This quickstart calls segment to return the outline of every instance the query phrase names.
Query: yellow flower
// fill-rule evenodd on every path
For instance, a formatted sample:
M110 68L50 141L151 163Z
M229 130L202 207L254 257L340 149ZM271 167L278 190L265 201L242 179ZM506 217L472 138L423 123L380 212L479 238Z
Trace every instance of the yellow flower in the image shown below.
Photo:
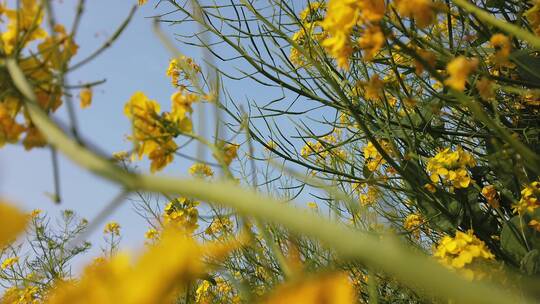
M481 276L481 272L476 273L471 269L468 266L477 261L486 260L494 260L495 256L491 252L484 242L479 239L474 235L472 230L470 230L465 233L457 231L455 237L446 236L441 239L433 255L440 263L449 268L458 270L469 279L473 279Z
M209 290L211 286L210 282L207 280L203 280L198 286L196 290L195 301L197 303L212 303L212 298L208 291L210 291Z
M437 13L440 8L440 6L436 4L431 0L396 0L395 2L396 8L400 15L411 18L415 20L418 27L423 28L428 26L435 22Z
M173 161L174 157L174 153L177 151L178 147L176 143L175 143L170 137L168 141L157 146L149 153L148 157L151 161L151 167L150 169L152 173L162 170L166 166Z
M0 249L2 248L10 242L19 234L23 232L28 220L27 216L16 208L0 200L0 222L2 223L2 227L0 230Z
M171 78L171 82L174 87L183 87L179 84L180 76L182 76L186 79L190 79L195 74L201 72L200 67L192 60L194 59L184 56L180 56L180 57L169 60L169 65L166 72L166 75Z
M360 15L360 5L361 1L351 0L329 0L327 13L322 23L324 30L329 33L329 37L322 42L322 46L327 50L332 57L336 59L339 67L348 70L349 68L349 58L353 52L350 36L352 29L358 22Z
M183 111L181 115L185 117L185 105L179 105L180 101L173 101L173 114L169 115L160 115L160 105L155 101L148 98L141 92L136 92L126 104L124 108L125 115L132 120L133 130L133 135L128 137L136 143L136 153L140 159L143 155L147 155L151 162L151 172L153 173L160 170L173 161L174 155L178 148L173 139L177 130L184 131L187 129L191 130L191 120L187 117L180 121L178 118L180 116L179 112ZM181 106L183 110L178 110Z
M316 51L315 44L320 44L328 35L322 30L320 21L316 21L312 22L308 22L302 23L300 29L296 32L295 32L291 38L294 42L306 52L309 58L306 58L302 52L296 47L291 47L289 58L294 65L300 67L306 67L310 65L312 61L316 61L318 54Z
M141 6L147 3L148 0L138 0L138 5Z
M108 223L107 223L102 233L115 235L120 235L120 225L116 222L112 221Z
M471 168L476 166L476 162L471 154L465 151L459 146L456 151L451 151L449 147L439 152L432 158L428 160L427 166L427 170L430 174L430 178L433 183L441 182L455 188L467 188L471 181L471 179L466 169Z
M246 238L242 237L238 240L200 245L193 239L173 230L165 230L159 242L148 247L147 251L134 262L125 254L119 254L108 260L87 266L79 280L75 281L59 282L51 292L48 298L48 304L76 303L81 304L91 303L110 304L124 303L129 304L172 303L176 295L183 290L191 282L203 276L209 267L204 263L204 259L221 260L233 250L238 248L246 242Z
M0 299L0 303L11 304L39 304L44 302L39 300L39 291L38 287L34 286L28 286L24 288L12 287L6 290Z
M528 224L530 227L539 232L540 232L540 221L533 219L534 220L530 220Z
M386 163L386 161L378 151L372 142L368 142L368 144L364 147L363 151L367 166L368 170L372 172L378 170L380 166ZM388 153L391 153L391 148L389 142L386 140L380 140L379 143L384 150Z
M368 206L373 204L376 203L381 193L379 189L376 187L372 185L367 185L367 191L364 192L359 195L359 198L361 206Z
M149 240L154 240L158 239L159 235L159 232L155 229L151 228L145 232L145 238Z
M169 61L169 65L166 72L166 75L171 78L171 82L174 87L178 86L179 76L180 74L178 70L178 62L176 59L172 59Z
M84 109L90 106L91 105L93 93L91 89L90 88L86 88L82 90L81 91L79 95L80 97L80 107Z
M278 148L278 146L276 142L272 140L270 140L265 144L269 147L267 148L265 147L266 150L274 150Z
M14 103L12 98L11 102L7 100L0 102L0 147L4 146L7 143L14 143L18 141L20 134L26 129L15 120L16 113L15 107L17 107L17 103Z
M476 87L478 91L480 96L484 99L488 100L494 98L495 96L493 82L487 78L483 77L478 81L476 83Z
M199 227L197 223L199 214L197 207L200 203L189 199L181 197L183 198L178 198L171 201L165 207L163 215L164 223L165 227L172 227L187 234L191 234Z
M193 164L189 169L189 172L191 176L198 177L202 177L204 176L209 177L214 175L214 173L210 166L206 164L200 163L195 163L197 164Z
M235 144L232 144L221 142L219 143L218 144L218 148L222 151L221 156L223 161L226 165L230 165L235 158L237 158L238 154L239 145Z
M43 211L39 209L35 209L30 213L30 217L33 219L37 218L38 217L39 217L42 212Z
M180 121L185 118L186 118L187 114L191 114L193 110L191 105L199 100L199 96L185 91L186 90L180 90L176 92L171 96L172 110L171 115L175 121Z
M308 202L307 205L310 209L317 210L318 208L318 207L317 203L313 202Z
M424 188L431 193L435 193L437 191L435 186L432 184L431 184L428 183L424 185Z
M524 214L526 212L533 212L536 208L540 207L540 182L536 181L528 185L527 185L522 189L520 201L513 205L514 212L516 212L520 214Z
M121 151L117 152L114 152L112 155L113 159L117 161L123 161L128 160L129 156L129 153L126 151Z
M79 47L74 41L72 36L67 33L64 26L60 24L55 24L54 29L55 35L47 37L43 42L38 45L38 49L46 64L55 69L62 69L64 65L66 65L71 58L76 55Z
M436 55L428 50L422 49L417 49L416 51L421 58L432 68L435 66L436 60ZM415 61L415 73L418 75L422 74L425 68L423 64L416 60Z
M137 141L138 148L137 151L139 157L145 154L148 154L155 149L158 144L153 140L147 140L147 138L152 137L160 133L156 120L159 115L160 105L155 101L150 99L141 92L135 92L126 104L124 108L124 114L132 120L133 128L133 139Z
M222 216L218 216L213 219L211 224L205 229L205 233L209 235L213 235L215 236L221 234L226 235L233 232L234 225L232 221L231 221L229 217Z
M1 269L4 270L11 267L19 262L19 258L17 257L11 257L6 259L5 259L0 266Z
M306 22L304 21L308 21L311 16L315 15L320 11L326 9L326 3L324 2L319 1L315 1L310 3L309 4L299 15L301 21Z
M295 281L278 286L262 303L267 304L290 303L315 303L338 304L347 304L356 302L356 297L352 283L349 277L345 273L338 272L334 273L321 274L313 277L305 277L298 281Z
M364 1L348 0L329 0L327 13L322 23L324 30L329 33L329 37L322 42L322 45L337 62L338 66L343 69L349 70L349 58L353 51L353 49L350 36L354 26L360 23L375 23L379 21L383 18L385 11L385 7L384 0L368 0ZM379 37L375 37L370 44L376 46L373 42L377 41ZM366 46L368 41L366 40Z
M498 33L492 36L490 40L490 44L495 50L495 52L491 59L495 64L495 66L504 67L511 67L514 65L508 60L512 50L511 42L509 38L503 34Z
M409 214L406 218L403 225L404 229L408 231L413 233L414 238L419 238L420 234L420 230L418 228L423 224L424 220L420 213L414 213L413 214Z
M360 48L364 50L364 58L369 61L372 60L379 51L383 46L385 42L385 37L379 26L369 26L363 33L358 42Z
M474 58L472 59L468 59L463 56L459 56L451 61L447 66L447 71L450 77L445 80L445 84L455 90L460 91L464 91L468 76L476 70L478 65L478 59Z
M7 29L0 35L3 43L4 51L8 55L14 52L15 47L23 48L29 42L47 37L47 33L41 26L44 9L38 3L36 0L25 0L21 2L21 6L19 10L4 9L9 21L7 25Z
M380 79L378 75L374 75L370 78L369 82L364 85L365 92L364 95L365 98L370 101L380 101L380 100L383 96L384 81L380 80Z
M303 158L307 158L312 154L314 150L313 145L314 147L314 143L310 141L303 146L300 152L300 153Z
M482 194L486 199L489 205L493 207L494 208L499 208L499 205L498 194L494 186L492 185L488 185L484 187L483 187L481 192Z
M25 149L25 150L29 150L35 147L41 147L46 146L47 142L45 138L41 132L34 126L32 126L26 129L26 136L23 141L23 145Z

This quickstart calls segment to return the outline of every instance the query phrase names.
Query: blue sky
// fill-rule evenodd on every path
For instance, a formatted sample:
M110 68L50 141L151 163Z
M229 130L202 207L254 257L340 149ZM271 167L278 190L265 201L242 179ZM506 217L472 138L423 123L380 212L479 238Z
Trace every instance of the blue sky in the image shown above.
M91 63L70 74L69 79L71 84L107 79L107 83L95 88L93 103L89 109L81 110L76 103L79 128L83 136L108 153L128 149L131 145L124 139L130 129L129 121L123 114L123 105L136 90L141 90L150 97L168 105L169 98L174 91L165 73L170 56L152 32L152 20L144 17L153 15L152 6L148 5L139 9L129 26L112 47ZM56 206L46 194L54 192L50 149L35 149L29 153L20 146L8 145L0 150L0 195L28 210L36 208L42 209L51 216L57 216L62 209L73 209L81 216L91 220L118 192L118 187L79 168L69 160L60 156L60 170L62 203ZM85 57L97 48L109 37L128 14L135 1L90 0L87 4L77 39L80 48L74 63ZM136 248L142 245L143 234L146 229L144 221L132 209L131 205L127 202L106 220L117 220L123 228L124 238L121 245L128 248ZM56 6L57 20L69 26L78 1L66 0ZM94 245L93 254L99 253L99 245L102 241L101 228L93 233L90 239ZM188 162L178 160L174 165L183 172L187 171ZM65 121L65 106L60 109L56 115Z
M134 92L139 90L161 103L163 109L168 111L170 97L174 89L165 73L171 56L152 31L152 15L168 10L166 5L156 11L149 3L139 9L129 26L115 43L97 59L69 75L69 83L74 84L107 79L106 83L95 88L92 107L82 110L76 105L79 130L83 136L108 153L129 149L132 145L124 138L130 131L129 121L123 114L124 104ZM63 208L74 210L82 217L92 219L119 191L118 186L92 175L60 155L60 175L62 203L56 206L46 193L52 193L54 188L52 175L51 154L50 149L35 149L29 153L19 146L9 145L0 150L0 195L18 204L28 210L38 208L55 218ZM87 4L79 33L76 39L81 49L72 62L77 62L101 46L128 14L135 1L90 0ZM118 210L106 219L118 221L122 227L123 240L121 244L122 248L135 249L142 246L144 233L148 227L143 219L135 213L131 204L126 201ZM253 81L245 80L225 83L227 88L238 101L255 101L261 104L288 94L278 89L255 85ZM55 12L58 20L69 27L75 10L76 0L65 0L57 3ZM169 175L185 175L192 162L178 158L164 173ZM103 239L101 226L88 239L94 244L90 257L99 254ZM173 33L192 34L196 29L194 24L184 24L173 28L163 27L172 38ZM177 43L183 53L198 60L201 56L198 49ZM279 124L281 131L288 135L297 135L289 121L283 119ZM219 66L230 72L236 72L237 67L250 70L246 65L236 61L226 66ZM55 116L67 122L65 105ZM220 56L233 56L232 51L219 47ZM205 121L213 125L212 115L206 114ZM301 195L302 202L314 199L306 195ZM209 106L195 110L211 113ZM333 119L333 112L322 112L329 119ZM185 153L193 155L194 147L188 147ZM146 170L148 162L140 162L140 168ZM300 103L300 108L305 110L307 105Z

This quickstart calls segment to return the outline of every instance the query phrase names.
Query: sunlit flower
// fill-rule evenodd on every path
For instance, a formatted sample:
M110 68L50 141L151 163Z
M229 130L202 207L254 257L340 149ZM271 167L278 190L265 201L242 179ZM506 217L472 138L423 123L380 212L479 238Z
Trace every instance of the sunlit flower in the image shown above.
M169 202L166 206L163 213L163 220L165 227L172 227L188 234L193 233L198 227L198 219L199 213L197 208L196 208L199 204L199 202L195 201L182 197L181 198L175 199Z
M210 177L214 175L214 173L212 169L209 165L201 163L194 163L189 169L189 174L195 177Z
M508 60L512 50L512 47L510 38L503 34L498 33L494 35L490 38L490 44L495 50L494 55L490 58L496 66L503 67L511 67L514 65Z
M396 0L395 2L396 8L400 15L411 18L415 20L417 26L423 28L428 26L435 22L437 13L441 7L437 4L431 0Z
M412 233L415 238L419 238L420 234L420 229L417 229L423 224L424 220L421 214L417 213L412 213L407 216L403 224L403 228L408 231Z
M91 89L90 88L86 88L80 91L80 107L84 109L85 108L89 107L91 105L92 99L93 94Z
M496 257L491 252L484 242L479 239L474 235L472 230L470 230L465 233L457 230L455 237L446 236L441 239L433 255L440 263L450 268L459 270L468 279L473 279L478 277L482 277L482 272L473 270L467 267L474 262L481 260L492 260Z
M19 233L23 232L26 225L28 221L27 215L20 211L16 208L0 200L0 221L2 224L2 229L0 229L0 249L2 248L14 239Z
M284 284L276 288L262 303L268 304L287 303L318 303L335 304L356 303L356 297L352 283L346 273L328 273L310 277L305 277L298 281Z
M2 262L0 266L1 269L4 270L11 267L19 262L19 258L17 257L9 257Z
M85 268L80 279L76 281L59 282L51 292L48 298L48 304L79 303L79 304L94 303L111 304L124 303L138 304L157 303L172 303L176 295L190 283L203 275L209 267L204 261L208 259L219 261L228 255L231 251L240 247L246 242L246 237L241 237L237 240L200 245L193 239L174 230L165 230L159 242L154 245L150 245L144 254L134 261L126 254L120 254L96 264L92 264Z
M472 59L468 59L463 56L459 56L451 61L447 66L447 70L449 77L445 80L445 84L455 90L460 91L464 91L468 76L476 70L478 65L478 59L474 58Z
M362 34L358 41L359 46L364 52L364 57L367 61L372 60L379 51L383 46L385 42L385 37L379 26L371 26L366 28L366 29Z
M105 234L120 235L120 225L116 222L112 221L108 223L107 223L103 231Z
M516 212L520 214L524 214L526 212L532 212L540 206L540 182L536 181L530 184L525 186L521 192L521 196L520 201L513 205L514 212Z
M451 151L449 147L437 153L433 158L429 159L427 166L427 170L430 174L430 178L433 183L441 182L446 185L456 188L468 188L471 182L471 178L466 168L471 168L476 166L476 162L471 154L465 151L459 146L456 151Z

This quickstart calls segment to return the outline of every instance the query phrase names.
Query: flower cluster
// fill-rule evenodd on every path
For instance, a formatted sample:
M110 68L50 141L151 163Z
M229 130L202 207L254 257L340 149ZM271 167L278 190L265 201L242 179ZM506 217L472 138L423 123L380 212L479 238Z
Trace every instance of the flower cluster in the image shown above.
M474 235L472 230L470 230L465 233L457 230L455 237L446 236L441 239L438 246L435 248L434 257L442 264L452 269L456 269L468 279L481 278L482 274L479 270L475 272L471 267L473 263L484 260L493 260L495 257L487 247L484 242L479 239Z
M76 281L67 281L59 282L47 299L47 303L53 304L72 303L163 303L173 302L178 292L184 289L188 283L202 277L209 267L204 261L204 257L221 260L231 251L241 246L243 241L229 241L216 244L200 244L193 239L175 230L165 230L159 242L150 246L144 254L134 261L126 254L119 254L109 259L101 259L85 268L80 279ZM158 260L161 267L155 267Z
M316 55L314 42L320 43L325 39L326 35L321 26L321 15L326 9L326 3L322 2L311 2L299 15L301 24L300 29L294 33L291 39L311 57L310 59L315 59ZM291 47L289 58L294 65L299 66L308 66L309 62L297 47Z
M2 262L0 266L1 269L4 270L11 267L19 262L19 258L17 257L9 257Z
M201 72L200 66L194 62L192 58L185 56L181 56L174 59L169 60L169 65L166 72L166 75L171 78L171 83L175 88L184 89L187 87L179 82L181 80L188 80L193 81L197 74Z
M107 223L105 227L103 232L106 234L117 235L117 236L120 235L120 225L116 222L112 221L112 222Z
M536 181L528 185L523 188L521 192L521 197L519 201L513 207L515 213L523 214L527 212L531 213L540 206L540 182Z
M194 177L210 177L214 175L214 173L212 169L209 165L201 163L194 163L189 169L189 174Z
M431 181L435 183L441 182L445 185L448 185L454 188L468 188L471 182L471 178L466 168L476 167L476 162L471 154L465 151L459 146L455 152L447 148L441 151L428 161L427 170L429 172Z
M367 32L371 37L364 38L360 43L361 47L367 48L367 57L372 58L382 44L380 29L373 24L379 21L383 18L385 11L385 5L384 0L370 0L364 1L344 0L331 0L328 4L327 14L322 23L323 28L330 36L323 41L322 45L328 51L329 55L335 58L339 67L345 69L349 69L349 59L353 51L353 45L351 35L353 28L358 25L367 24L368 28Z
M172 110L170 113L160 113L160 105L154 100L150 100L143 92L136 92L125 105L124 110L125 115L131 119L133 127L133 134L128 138L136 144L136 153L140 160L146 154L151 161L151 171L154 172L162 169L174 160L174 154L178 148L174 138L181 133L190 133L192 130L192 124L191 117L192 109L191 105L199 99L196 95L183 91L177 91L171 96Z
M386 161L375 147L372 142L368 142L368 143L363 150L364 156L368 170L373 172L378 170L380 166L386 163ZM390 144L386 139L378 141L381 146L387 153L391 153L391 148Z
M25 0L20 2L17 9L11 9L4 5L0 5L0 19L7 17L6 30L0 33L0 51L4 57L9 56L15 58L26 79L34 88L34 94L40 107L47 113L55 112L62 104L62 98L65 93L60 81L58 81L58 75L64 71L72 57L76 55L78 48L71 35L67 33L63 25L57 24L51 29L51 35L42 27L44 8L39 0ZM14 89L11 81L2 81L0 87L3 93L0 99L0 148L8 143L13 144L18 142L22 134L27 134L21 142L26 150L47 145L44 137L35 126L27 112L21 97ZM2 74L2 80L9 79L9 75ZM8 73L4 68L4 73Z
M494 63L496 67L513 67L513 64L508 60L512 50L512 47L510 38L503 34L494 34L490 39L490 44L495 50L493 56L489 59Z
M205 233L209 235L216 236L225 236L233 232L233 229L234 225L230 218L228 217L223 216L219 216L214 218L211 224L205 229Z
M395 0L395 6L397 10L400 15L414 19L416 23L420 28L424 28L434 23L436 20L437 13L443 9L442 5L431 0Z
M329 157L334 157L341 160L346 158L347 155L344 149L338 148L335 146L338 145L338 140L334 134L330 134L319 138L317 142L308 141L301 150L300 153L302 157L307 159L311 156L315 156L316 161L320 163L324 163Z
M464 91L467 80L470 74L476 71L479 62L477 58L469 59L463 56L459 56L447 64L447 70L449 77L445 80L445 84L455 90L460 91Z
M404 222L403 224L403 228L409 232L413 233L412 234L415 238L419 238L420 234L420 230L418 229L424 222L424 220L421 214L417 213L411 213L406 217Z
M187 234L192 234L198 227L198 219L199 213L197 207L200 203L183 197L173 200L167 204L164 210L163 217L163 221L166 227L172 226Z

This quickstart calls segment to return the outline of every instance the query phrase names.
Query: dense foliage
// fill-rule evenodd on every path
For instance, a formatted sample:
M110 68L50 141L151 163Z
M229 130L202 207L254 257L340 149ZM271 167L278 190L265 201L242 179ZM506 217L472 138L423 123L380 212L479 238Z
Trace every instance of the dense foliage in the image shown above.
M90 248L84 239L97 223L77 218L72 211L64 211L58 230L38 210L26 216L7 204L0 204L2 259L0 280L5 288L3 303L356 303L411 303L428 302L487 303L532 302L539 299L540 249L540 1L456 0L371 0L287 1L283 0L179 1L139 1L138 5L155 5L155 33L174 54L165 73L171 80L171 102L156 101L136 89L123 110L133 127L128 137L134 148L105 157L87 147L74 129L64 132L50 117L60 106L73 107L74 91L78 90L81 107L91 106L93 82L75 87L65 85L65 76L73 69L92 62L127 27L132 14L123 22L112 39L81 62L70 62L78 48L75 42L78 20L85 14L77 13L70 32L54 21L50 1L21 0L16 9L0 6L6 25L1 35L2 47L0 121L0 145L22 143L27 150L48 145L70 157L81 166L122 186L125 191L111 205L129 198L149 224L144 251L134 258L121 251L121 227L113 221L104 226L104 253L78 275L71 274L70 261ZM189 145L197 146L196 160L188 170L193 180L177 180L141 173L136 161L147 159L154 175L182 156ZM196 46L203 52L200 62L180 52L183 46ZM238 85L253 88L247 98L231 89ZM177 33L173 42L159 27L164 24ZM26 228L26 240L8 241ZM202 157L202 150L210 151L212 160Z

